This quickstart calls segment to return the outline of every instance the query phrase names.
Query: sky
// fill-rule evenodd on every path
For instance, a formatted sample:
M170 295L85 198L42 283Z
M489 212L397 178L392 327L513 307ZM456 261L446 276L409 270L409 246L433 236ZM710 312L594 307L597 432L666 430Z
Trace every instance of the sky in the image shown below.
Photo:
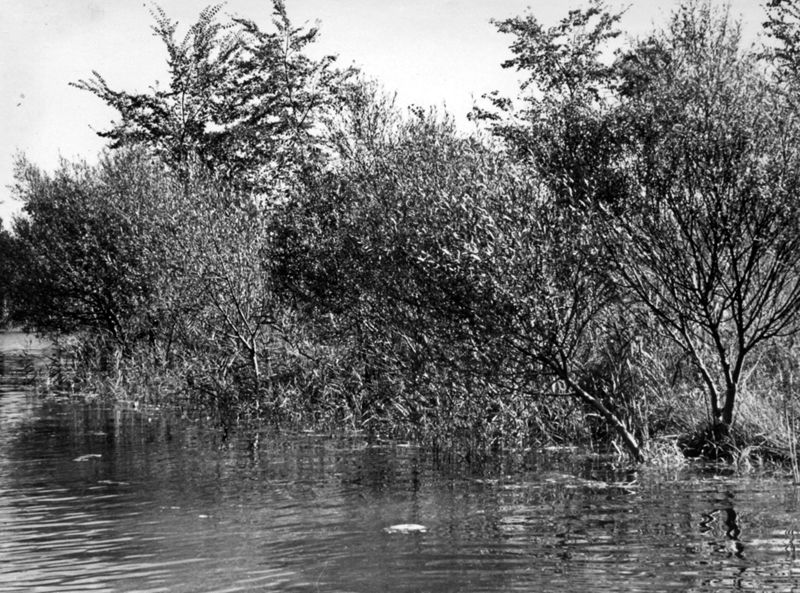
M0 216L6 224L21 206L12 198L13 164L17 153L46 170L54 170L61 158L93 161L105 142L95 132L106 129L116 114L93 95L68 84L91 76L93 69L102 74L112 88L130 91L144 91L157 80L165 80L163 43L152 35L151 2L140 0L0 0L3 18L0 24ZM586 5L577 0L285 0L289 16L295 24L320 25L320 37L313 51L319 55L336 54L342 66L356 65L397 96L399 104L445 107L465 127L467 113L482 94L496 89L513 96L518 76L499 67L509 56L510 38L498 33L490 21L532 12L543 23L555 24L569 9ZM632 37L645 34L655 25L663 24L678 0L608 0L612 7L627 7L622 29ZM245 17L269 30L272 10L270 0L227 0L222 13ZM195 22L201 9L214 1L162 0L156 3L185 28ZM754 38L764 15L760 0L730 0L732 14L742 20L746 35Z

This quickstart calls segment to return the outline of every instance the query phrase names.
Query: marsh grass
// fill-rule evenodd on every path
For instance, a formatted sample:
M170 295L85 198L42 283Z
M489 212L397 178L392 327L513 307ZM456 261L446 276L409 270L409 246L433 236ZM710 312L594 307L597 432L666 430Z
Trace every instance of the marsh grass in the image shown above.
M466 375L458 369L428 364L417 368L377 350L367 354L350 344L324 343L300 332L292 340L277 341L269 351L269 374L256 384L245 365L222 368L218 359L200 350L178 351L168 366L143 346L123 355L87 338L57 341L45 372L39 371L39 382L48 390L79 395L90 393L139 407L177 407L185 415L219 419L225 423L260 422L296 429L361 434L415 441L440 453L466 459L482 459L495 454L568 445L596 451L614 451L614 434L594 414L572 398L526 394L499 387L487 376ZM797 443L797 414L800 407L794 381L797 352L793 349L774 350L750 376L740 399L735 423L723 440L714 434L703 394L676 354L667 347L662 351L631 356L618 366L616 401L645 445L650 467L678 469L695 455L728 464L741 472L768 465L778 465L791 470L794 480L800 483Z

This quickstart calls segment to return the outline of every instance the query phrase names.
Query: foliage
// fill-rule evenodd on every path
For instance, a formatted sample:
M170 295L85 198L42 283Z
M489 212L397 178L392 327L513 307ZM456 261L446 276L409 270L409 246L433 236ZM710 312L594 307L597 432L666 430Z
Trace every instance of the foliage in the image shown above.
M18 251L15 239L3 225L2 220L0 220L0 327L9 322L16 307L12 294L15 283L15 279L19 273L21 262L18 261Z
M503 65L525 71L521 109L508 100L492 99L501 112L478 111L515 158L530 162L557 198L559 212L579 209L585 222L579 233L588 236L588 245L601 252L594 265L595 273L610 273L617 295L616 316L625 306L641 320L634 325L649 340L655 327L666 333L690 357L708 394L712 417L723 433L733 423L735 402L744 374L752 371L752 356L761 344L796 331L800 295L798 281L797 137L796 112L789 95L771 81L754 57L740 49L738 27L708 3L693 2L677 10L668 28L617 52L617 62L607 66L599 57L614 37L617 18L598 3L570 13L558 26L546 29L532 16L500 22L499 29L516 37L511 47L515 57ZM788 28L782 28L778 38L788 43ZM576 270L576 262L563 262L564 269ZM786 16L789 4L774 3Z
M177 24L156 8L154 31L168 50L169 87L140 94L112 90L100 74L74 85L93 93L119 112L121 120L100 135L110 138L112 148L132 147L152 154L167 168L172 184L167 199L172 210L147 212L154 220L171 216L171 232L153 226L148 236L136 238L135 244L152 243L164 257L156 267L161 274L148 290L153 302L146 303L170 318L169 332L163 333L164 323L143 323L164 363L173 364L176 347L180 357L198 360L189 383L208 389L229 390L231 382L258 394L265 365L269 384L270 350L277 339L286 339L282 320L293 315L279 304L273 267L278 264L273 246L276 233L275 218L297 183L321 166L326 157L321 124L331 119L339 94L347 92L351 72L336 70L332 56L313 61L304 52L317 37L317 29L295 28L289 20L283 2L274 0L274 33L263 32L254 22L235 17L225 24L218 21L221 6L206 7L182 40L176 39ZM137 200L133 194L122 191L118 197L130 208ZM126 281L132 280L122 271L119 276Z
M167 48L169 83L164 89L155 86L147 94L113 90L102 76L95 71L93 78L76 82L74 86L91 92L119 112L120 120L100 135L110 139L112 148L134 145L146 145L174 170L185 176L199 164L219 178L244 190L269 194L279 182L288 182L324 155L318 137L318 121L339 103L337 96L352 73L335 69L333 56L312 60L304 52L316 39L318 30L293 27L282 0L273 0L275 33L263 32L253 21L237 18L223 24L217 20L222 5L206 7L181 41L176 38L177 25L160 9L155 9L153 30Z
M774 66L779 77L791 83L796 83L800 74L800 6L793 0L768 0L765 5L767 19L764 23L765 30L775 43L765 52L770 64Z
M717 15L705 4L678 12L665 36L648 40L644 46L670 58L652 65L648 82L624 104L627 126L634 141L629 159L637 190L622 215L612 217L608 229L620 279L635 298L647 306L666 333L691 356L708 391L713 421L729 426L733 422L735 401L744 376L750 372L752 355L762 343L796 332L800 300L800 236L796 230L800 208L797 193L800 181L798 132L795 109L749 57L741 53L737 29L722 15Z
M190 385L227 391L236 383L246 393L259 394L263 366L269 368L269 347L278 337L287 338L281 330L285 314L271 280L273 261L265 212L221 182L194 172L189 182L177 178L142 151L125 151L106 156L98 166L65 163L52 177L24 162L19 163L17 191L28 217L18 219L15 229L27 269L14 289L27 300L24 319L30 328L47 333L81 335L93 356L85 359L106 366L136 359L141 366L147 359L155 370L183 367Z
M453 370L445 375L450 382L460 376L469 398L498 393L492 398L501 409L522 409L517 403L528 401L527 408L542 398L575 397L613 426L637 457L640 447L613 403L614 395L591 378L610 311L617 293L602 270L590 215L577 208L565 208L536 177L473 140L458 137L449 121L417 111L366 162L358 161L338 175L335 192L310 198L317 215L315 227L322 236L303 233L311 245L305 259L322 263L323 277L312 279L313 285L322 287L315 300L330 294L332 310L349 319L349 325L371 332L368 342L371 351L383 339L381 370L403 364L404 377L437 375L422 361ZM522 422L530 426L535 420L528 416ZM416 401L417 408L434 404ZM400 356L392 365L386 359Z
M214 370L210 372L218 386L226 384L233 377L245 375L249 378L244 387L257 395L264 381L269 383L272 372L270 351L277 340L287 340L290 334L286 324L292 315L285 306L280 287L275 279L275 269L278 264L273 229L273 221L264 210L244 199L228 186L205 179L191 186L191 204L184 213L185 232L178 247L185 257L180 273L182 282L197 289L195 321L183 339L199 351L197 355L205 358Z
M708 3L690 2L676 12L667 28L617 49L620 17L595 0L548 29L530 15L494 22L511 40L512 57L503 65L525 76L517 101L494 94L474 114L491 135L463 136L449 117L417 107L402 113L377 84L304 55L317 30L292 27L282 1L274 0L273 34L242 18L218 22L220 7L208 7L180 42L176 24L156 9L154 31L167 47L170 84L143 94L113 91L101 76L76 83L119 111L120 120L104 133L114 149L95 166L65 163L51 176L21 159L15 188L26 209L11 235L0 234L0 267L15 261L11 296L31 329L77 336L85 368L103 366L112 392L148 385L187 393L203 405L231 415L256 414L287 422L416 436L446 446L463 443L480 448L589 438L622 444L636 461L650 451L673 450L676 442L709 453L724 436L737 456L754 444L771 453L794 446L796 335L800 313L800 163L798 119L792 89L795 4L785 1L769 2L767 27L777 41L767 62L740 47L738 27ZM781 438L761 438L758 426L782 427ZM705 393L712 423L700 426Z
M519 100L515 102L496 93L485 96L489 101L490 108L476 108L472 117L488 123L492 133L502 140L515 159L530 163L560 200L574 205L585 201L614 202L624 181L619 171L620 139L611 113L615 105L617 70L605 57L619 33L618 25L621 15L610 12L602 0L593 0L586 9L574 9L555 26L546 28L531 14L494 22L500 32L514 37L510 47L514 57L503 63L503 68L513 68L524 74Z
M158 322L159 312L148 307L158 276L165 272L161 252L151 239L161 234L169 234L177 223L162 210L163 196L174 190L158 165L139 152L127 151L104 156L98 166L65 162L50 176L21 158L17 164L15 193L22 202L25 215L15 221L14 230L19 242L25 270L16 288L18 295L26 301L24 321L38 330L62 333L85 331L99 334L115 346L123 349L144 338L149 326Z

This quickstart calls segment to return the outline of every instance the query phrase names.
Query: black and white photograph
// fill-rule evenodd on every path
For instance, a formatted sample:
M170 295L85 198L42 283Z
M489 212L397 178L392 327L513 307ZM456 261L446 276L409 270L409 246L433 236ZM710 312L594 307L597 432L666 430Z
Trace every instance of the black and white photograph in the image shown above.
M226 0L3 0L0 22L0 593L499 593L800 591L800 0Z

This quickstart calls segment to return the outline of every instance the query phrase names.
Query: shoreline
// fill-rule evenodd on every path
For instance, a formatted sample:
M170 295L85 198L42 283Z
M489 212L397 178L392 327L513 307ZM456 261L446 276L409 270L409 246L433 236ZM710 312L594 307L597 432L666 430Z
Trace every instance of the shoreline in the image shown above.
M50 348L53 344L48 340L38 337L35 335L14 328L8 329L0 330L0 354L8 354L24 352L39 352Z

